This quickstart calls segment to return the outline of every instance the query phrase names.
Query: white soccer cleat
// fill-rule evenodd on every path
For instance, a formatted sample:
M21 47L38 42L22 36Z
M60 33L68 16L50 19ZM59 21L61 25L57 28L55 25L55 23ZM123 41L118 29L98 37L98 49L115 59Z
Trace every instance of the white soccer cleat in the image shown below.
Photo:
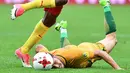
M11 19L13 20L17 18L17 17L22 15L23 14L25 10L22 8L20 4L15 4L14 6L13 4L13 9L11 11Z

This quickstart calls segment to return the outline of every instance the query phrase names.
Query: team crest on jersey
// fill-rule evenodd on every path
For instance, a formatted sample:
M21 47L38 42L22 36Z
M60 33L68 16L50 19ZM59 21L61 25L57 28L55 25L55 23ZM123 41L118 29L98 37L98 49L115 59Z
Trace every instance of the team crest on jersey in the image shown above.
M89 56L88 52L84 52L83 55L83 57L88 58Z

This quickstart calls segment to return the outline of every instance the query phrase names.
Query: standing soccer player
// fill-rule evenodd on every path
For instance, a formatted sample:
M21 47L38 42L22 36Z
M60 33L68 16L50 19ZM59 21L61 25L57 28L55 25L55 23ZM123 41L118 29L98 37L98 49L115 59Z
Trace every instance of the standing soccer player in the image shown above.
M20 16L24 13L31 9L38 8L45 8L44 11L45 11L45 15L44 15L43 19L40 20L36 25L34 30L28 39L25 43L25 44L15 51L16 57L17 55L19 59L21 59L23 66L24 67L33 67L30 64L30 57L28 53L33 46L40 40L47 31L56 21L56 19L59 15L63 7L63 5L65 5L66 4L68 0L34 0L28 3L22 4L16 4L14 5L12 10L11 13L11 19L13 19L13 20Z

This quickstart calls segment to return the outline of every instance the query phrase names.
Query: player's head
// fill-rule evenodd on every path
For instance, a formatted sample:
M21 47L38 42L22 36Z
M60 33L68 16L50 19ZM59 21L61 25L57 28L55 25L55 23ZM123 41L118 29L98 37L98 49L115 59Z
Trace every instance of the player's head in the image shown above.
M36 69L51 69L53 67L54 61L52 55L51 55L48 53L42 52L40 52L36 54L33 59L33 67Z

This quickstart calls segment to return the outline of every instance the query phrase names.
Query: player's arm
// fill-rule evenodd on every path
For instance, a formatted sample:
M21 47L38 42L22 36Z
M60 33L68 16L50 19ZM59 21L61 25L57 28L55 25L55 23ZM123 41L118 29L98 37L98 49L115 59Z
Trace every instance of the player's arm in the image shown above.
M67 21L63 21L63 19L61 22L56 24L55 29L60 32L60 40L61 48L65 46L70 45L70 43L68 39L67 28L66 30L67 26Z
M115 69L119 70L123 69L119 67L119 66L110 55L106 52L101 50L98 50L94 52L95 57L96 56L99 56L105 61L113 67Z

